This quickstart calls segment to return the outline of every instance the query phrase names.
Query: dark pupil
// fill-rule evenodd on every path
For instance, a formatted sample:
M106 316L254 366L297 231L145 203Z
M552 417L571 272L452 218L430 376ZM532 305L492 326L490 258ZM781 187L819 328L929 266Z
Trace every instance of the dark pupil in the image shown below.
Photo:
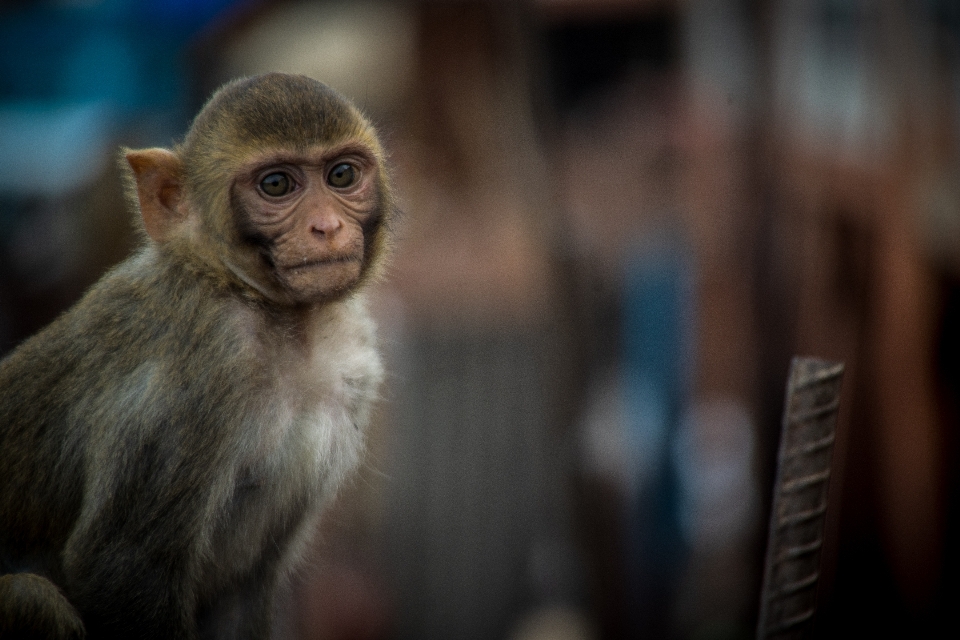
M276 196L284 195L288 190L290 182L288 176L282 173L275 173L269 175L262 180L261 184L261 188L267 195Z
M343 163L334 167L329 176L329 180L330 184L336 187L346 187L353 183L355 178L355 169L349 164Z

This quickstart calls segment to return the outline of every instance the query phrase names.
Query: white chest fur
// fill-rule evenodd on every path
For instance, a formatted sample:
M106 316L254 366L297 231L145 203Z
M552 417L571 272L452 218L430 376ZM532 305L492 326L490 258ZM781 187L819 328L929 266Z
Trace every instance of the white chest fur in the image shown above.
M364 433L370 418L371 405L383 375L382 367L375 345L374 327L361 298L353 298L341 304L324 308L311 318L305 340L283 347L294 351L285 360L292 365L285 375L277 376L286 389L278 389L279 408L286 416L278 422L281 439L291 441L281 447L286 455L298 456L290 450L290 446L304 455L303 463L317 470L325 484L337 485L356 466L362 449Z
M359 463L364 445L364 435L383 372L376 348L373 324L360 297L321 309L299 328L298 333L259 345L269 392L262 409L249 417L241 431L234 482L221 497L231 505L229 518L217 526L209 550L215 567L231 563L236 571L251 567L264 545L288 545L287 557L295 557L307 536L310 523Z

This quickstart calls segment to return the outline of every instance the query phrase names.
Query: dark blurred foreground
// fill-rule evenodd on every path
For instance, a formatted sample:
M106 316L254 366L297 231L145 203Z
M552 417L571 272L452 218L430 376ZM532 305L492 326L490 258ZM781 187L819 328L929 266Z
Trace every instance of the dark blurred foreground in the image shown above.
M747 1L325 2L96 0L4 3L0 7L0 344L5 352L54 317L136 242L114 165L117 147L172 144L211 89L231 77L274 69L311 74L353 97L378 122L394 161L404 209L393 270L375 295L392 372L365 471L327 520L312 564L299 575L281 613L277 633L289 638L745 638L753 635L785 377L792 354L814 355L846 362L818 622L819 637L926 636L947 621L957 598L958 432L960 388L960 6L948 0L869 2L862 0Z

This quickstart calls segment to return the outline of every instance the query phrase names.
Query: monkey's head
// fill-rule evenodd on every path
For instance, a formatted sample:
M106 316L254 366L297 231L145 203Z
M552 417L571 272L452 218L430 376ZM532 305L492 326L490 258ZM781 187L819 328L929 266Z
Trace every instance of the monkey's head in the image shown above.
M394 207L382 150L373 127L351 103L324 84L303 76L272 73L230 82L214 94L195 119L182 144L171 150L157 148L125 152L146 234L164 250L231 284L249 289L252 294L281 305L304 305L336 299L353 289L376 269L386 241L384 227Z

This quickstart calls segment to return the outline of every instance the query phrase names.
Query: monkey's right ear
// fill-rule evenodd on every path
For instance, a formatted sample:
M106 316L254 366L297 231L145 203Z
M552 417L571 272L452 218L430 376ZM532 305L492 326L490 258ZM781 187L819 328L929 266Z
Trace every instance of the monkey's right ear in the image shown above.
M178 222L184 218L178 206L181 198L181 162L178 156L169 150L160 148L126 151L124 155L132 170L145 229L150 237L157 241L163 241L168 238Z

